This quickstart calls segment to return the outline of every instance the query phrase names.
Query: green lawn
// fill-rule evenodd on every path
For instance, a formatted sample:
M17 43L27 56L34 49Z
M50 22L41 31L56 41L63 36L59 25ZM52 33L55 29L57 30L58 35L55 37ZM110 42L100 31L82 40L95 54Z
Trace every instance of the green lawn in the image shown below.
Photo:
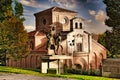
M42 74L36 70L34 70L28 69L30 70L26 69L14 68L4 66L0 66L0 72L12 73L21 74L27 74L41 76L45 76L58 77L67 78L71 78L81 80L116 80L118 79L108 78L102 77L92 76L82 75L68 74L62 75L48 74Z

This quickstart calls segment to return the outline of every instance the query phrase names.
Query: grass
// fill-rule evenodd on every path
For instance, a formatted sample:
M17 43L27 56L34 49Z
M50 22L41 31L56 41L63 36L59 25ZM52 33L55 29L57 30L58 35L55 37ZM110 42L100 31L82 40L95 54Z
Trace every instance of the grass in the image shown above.
M82 75L68 74L57 75L53 74L43 74L39 72L38 71L38 70L31 69L27 69L15 68L8 67L4 66L0 66L0 72L9 73L23 74L27 74L39 76L45 76L56 77L67 78L71 78L79 80L116 80L118 79L108 78L102 77L92 76Z
M17 68L13 68L4 66L0 66L0 72L15 73L18 74L32 74L36 75L40 73L38 72L37 72L30 70L23 69Z

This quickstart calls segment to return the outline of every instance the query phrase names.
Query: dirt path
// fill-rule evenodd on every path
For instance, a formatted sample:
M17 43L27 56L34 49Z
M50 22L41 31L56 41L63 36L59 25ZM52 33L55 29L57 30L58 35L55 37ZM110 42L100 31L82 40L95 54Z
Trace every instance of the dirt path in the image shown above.
M74 80L72 79L62 78L48 77L43 77L31 75L24 74L20 74L6 73L0 73L0 80Z

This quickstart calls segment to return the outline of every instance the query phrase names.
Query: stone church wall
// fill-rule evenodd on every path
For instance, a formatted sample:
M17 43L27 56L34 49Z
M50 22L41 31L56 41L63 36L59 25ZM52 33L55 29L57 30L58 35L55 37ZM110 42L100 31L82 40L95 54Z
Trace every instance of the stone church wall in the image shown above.
M15 60L11 58L7 60L7 66L12 67L26 68L40 68L41 64L41 57L46 54L43 50L43 52L37 51L33 51L25 58L23 58L19 60Z
M107 51L104 47L94 40L92 40L92 53L90 57L90 66L95 69L99 69L102 64L102 60L107 58Z
M71 27L70 20L75 17L76 17L77 14L75 13L61 12L53 12L52 17L53 15L52 19L53 23L57 22L61 23L59 24L62 24L62 29L62 31L70 31L70 25ZM62 22L65 17L67 19L67 23L65 24L63 24L62 23Z
M36 30L48 30L48 32L50 28L49 27L51 26L48 26L52 24L52 15L51 17L52 13L50 12L45 11L47 12L43 12L39 13L33 15L35 15L36 26ZM44 21L45 19L45 23L43 23Z

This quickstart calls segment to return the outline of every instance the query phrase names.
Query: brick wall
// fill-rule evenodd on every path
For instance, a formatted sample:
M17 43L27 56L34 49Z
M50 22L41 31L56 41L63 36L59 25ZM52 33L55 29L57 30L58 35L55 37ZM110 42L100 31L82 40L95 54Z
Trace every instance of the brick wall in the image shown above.
M19 60L15 60L12 58L11 57L8 61L7 59L7 66L13 67L26 68L36 68L41 66L41 57L46 54L44 51L33 51L25 58L23 58Z
M94 40L92 40L92 54L90 56L90 61L92 68L99 69L102 64L102 60L107 58L107 50L104 48L106 47L104 47L100 44Z

